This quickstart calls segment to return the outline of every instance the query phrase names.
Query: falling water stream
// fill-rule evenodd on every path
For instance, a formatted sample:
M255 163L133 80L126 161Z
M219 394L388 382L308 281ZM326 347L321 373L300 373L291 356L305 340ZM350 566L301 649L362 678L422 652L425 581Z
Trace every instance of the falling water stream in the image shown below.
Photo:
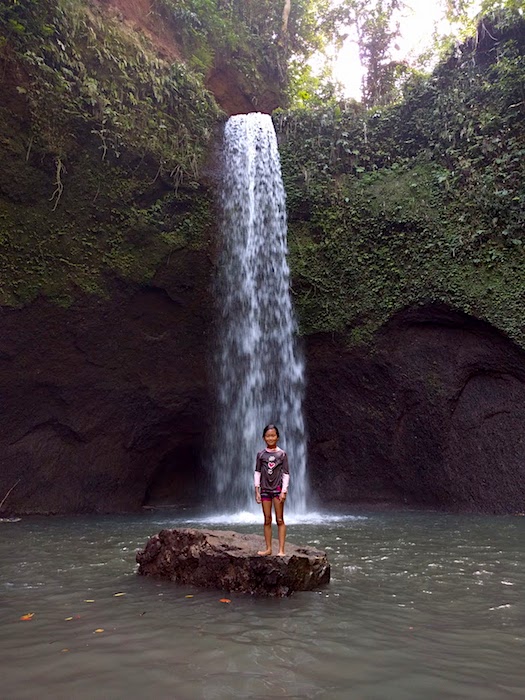
M264 446L261 433L267 423L277 423L281 433L280 446L288 452L291 472L291 490L288 511L304 513L306 494L305 459L305 432L303 416L304 374L303 361L296 342L296 323L291 300L289 267L287 261L287 235L285 197L275 132L270 115L255 113L231 117L225 126L223 184L221 193L223 242L218 293L222 310L216 368L219 410L217 437L212 466L221 507L234 511L253 511L253 470L256 452Z

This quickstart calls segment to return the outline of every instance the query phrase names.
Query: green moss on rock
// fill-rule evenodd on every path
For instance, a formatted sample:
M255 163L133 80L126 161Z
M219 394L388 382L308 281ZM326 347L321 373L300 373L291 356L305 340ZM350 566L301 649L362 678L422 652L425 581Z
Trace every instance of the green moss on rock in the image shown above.
M492 34L498 50L478 58L479 47L465 46L463 56L440 67L430 79L409 85L404 103L379 111L367 112L352 103L321 109L276 113L275 122L279 133L283 174L288 195L291 263L302 332L336 331L347 335L349 344L366 342L391 315L408 306L437 301L487 320L525 347L525 325L521 319L525 293L525 158L525 128L522 87L525 80L524 48L504 32Z
M65 306L79 293L106 294L108 276L115 275L141 283L153 277L161 261L181 246L197 248L209 240L213 222L211 196L199 177L221 112L199 76L181 64L160 60L146 40L96 11L96 7L80 0L49 0L45 2L12 4L0 10L2 89L3 101L0 107L0 150L3 166L0 176L0 304L23 305L41 293Z

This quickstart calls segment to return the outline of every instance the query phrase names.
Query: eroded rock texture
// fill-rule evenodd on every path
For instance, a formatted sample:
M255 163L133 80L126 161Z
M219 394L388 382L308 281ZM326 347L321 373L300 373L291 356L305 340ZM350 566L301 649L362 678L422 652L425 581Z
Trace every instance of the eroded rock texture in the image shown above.
M442 307L428 306L400 313L385 326L372 349L346 348L340 339L321 336L310 338L307 345L309 382L307 405L310 439L309 460L312 488L322 502L378 502L414 504L456 510L468 510L499 513L523 511L525 502L525 354L507 338L488 324Z
M196 504L207 497L203 455L213 419L213 383L207 371L213 340L213 314L207 294L212 273L205 254L190 251L172 259L150 286L116 285L109 299L86 297L67 310L40 299L21 309L4 309L0 315L0 499L16 484L2 510L6 513L58 513L113 512L136 509L145 504ZM378 335L373 347L347 348L341 338L323 335L306 340L308 383L306 406L309 436L308 469L313 493L321 506L340 504L348 510L358 503L398 504L497 513L525 511L525 353L492 326L465 315L433 306L407 311L393 318Z
M257 535L250 535L229 531L219 531L188 529L163 530L148 541L144 550L137 552L138 574L167 579L178 583L260 595L283 597L298 591L307 591L316 589L330 581L330 568L325 553L308 547L300 547L290 544L286 546L286 556L259 556L256 551L264 549L264 538Z
M0 393L2 416L0 423L0 498L17 482L3 509L12 512L62 513L111 512L136 509L150 499L161 501L167 497L170 502L198 498L200 455L209 416L210 382L206 374L210 321L206 296L209 276L207 257L197 251L179 255L162 268L152 286L116 284L109 299L85 297L66 310L41 299L21 309L2 309L0 316Z

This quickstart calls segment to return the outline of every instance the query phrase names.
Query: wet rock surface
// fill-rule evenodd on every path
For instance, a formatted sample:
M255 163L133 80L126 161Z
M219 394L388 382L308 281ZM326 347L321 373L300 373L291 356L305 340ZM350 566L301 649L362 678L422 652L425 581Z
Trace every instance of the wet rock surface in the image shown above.
M393 317L378 333L372 346L347 346L342 338L321 335L308 338L306 347L308 384L306 406L309 440L309 475L311 490L326 503L378 504L490 513L522 513L525 500L525 353L500 331L483 321L438 304L407 309Z
M66 310L40 298L20 309L4 309L0 315L0 382L4 418L0 426L0 501L9 492L0 516L30 513L80 513L133 511L145 504L194 504L207 497L200 486L206 481L201 459L212 419L213 387L207 369L213 339L209 295L210 265L203 253L180 251L149 286L116 284L109 299L83 298ZM495 328L470 316L436 305L407 310L391 319L379 332L373 345L348 347L343 338L322 333L305 339L307 377L308 475L310 494L324 507L403 506L492 513L522 513L525 500L525 352Z
M264 547L264 540L261 536L230 531L219 531L192 529L166 529L151 538L143 550L137 553L138 574L166 579L179 583L261 595L283 597L298 591L314 590L330 581L330 566L324 552L308 547L302 547L287 543L285 556L261 556L256 553Z
M70 308L64 308L40 298L20 309L3 308L0 314L0 378L3 418L0 428L0 500L16 484L5 503L1 515L28 513L75 513L135 511L150 499L160 500L167 489L173 502L194 494L199 467L199 451L205 431L211 390L206 374L210 320L208 295L209 264L204 253L181 251L170 259L148 287L114 281L107 299L90 296L80 297Z

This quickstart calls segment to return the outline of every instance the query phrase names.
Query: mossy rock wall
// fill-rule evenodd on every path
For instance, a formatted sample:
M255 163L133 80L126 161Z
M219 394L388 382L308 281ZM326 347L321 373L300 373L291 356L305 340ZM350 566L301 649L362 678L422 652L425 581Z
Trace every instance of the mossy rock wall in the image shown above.
M280 138L281 159L288 198L291 264L294 274L294 291L303 333L338 332L345 335L349 344L370 341L375 331L393 314L406 307L436 301L489 321L524 346L525 332L522 311L525 294L525 105L523 89L525 78L525 24L520 17L510 26L485 24L488 33L476 45L466 44L456 57L438 68L430 79L415 80L406 87L406 98L401 104L367 113L358 104L342 104L323 109L276 113L275 122Z
M0 302L5 305L22 305L41 294L65 306L80 293L107 294L106 280L115 276L141 283L152 279L161 261L182 248L206 248L213 229L212 195L200 177L221 112L201 81L181 64L160 59L150 44L101 13L94 4L58 0L39 3L2 16L5 35L0 46L3 100L0 109L2 172L0 176Z
M317 507L336 504L342 509L360 504L364 507L423 507L443 510L522 514L525 495L525 352L491 325L437 303L408 309L394 315L375 335L372 343L349 345L344 336L336 334L313 334L305 340L308 380L305 407L309 429L308 470L312 493L318 500Z
M469 42L429 78L411 81L401 104L369 112L352 103L275 114L288 203L290 259L293 272L293 289L307 356L307 422L309 430L309 478L320 503L406 505L503 513L522 512L525 454L525 434L523 430L525 259L525 22L518 16L509 23L488 21L481 26L477 42Z
M97 3L53 0L4 5L0 11L0 76L2 99L0 106L0 293L2 336L0 367L4 421L0 483L2 497L15 485L4 507L19 512L101 512L136 509L167 487L174 501L199 498L197 485L211 396L207 365L212 320L210 290L216 230L212 181L213 145L224 116L204 82L182 62L160 56L156 46L115 18L102 13Z

